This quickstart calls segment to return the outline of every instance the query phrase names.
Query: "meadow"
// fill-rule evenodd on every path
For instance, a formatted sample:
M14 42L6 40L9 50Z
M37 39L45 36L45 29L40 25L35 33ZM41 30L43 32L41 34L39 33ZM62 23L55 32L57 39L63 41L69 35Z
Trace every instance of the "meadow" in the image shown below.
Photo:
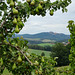
M54 46L54 44L48 43L41 43L37 45L42 46L52 46L50 47Z
M49 57L51 52L49 51L38 50L32 49L28 49L28 52L31 53L35 53L37 55L41 55L42 52L44 52L46 57Z

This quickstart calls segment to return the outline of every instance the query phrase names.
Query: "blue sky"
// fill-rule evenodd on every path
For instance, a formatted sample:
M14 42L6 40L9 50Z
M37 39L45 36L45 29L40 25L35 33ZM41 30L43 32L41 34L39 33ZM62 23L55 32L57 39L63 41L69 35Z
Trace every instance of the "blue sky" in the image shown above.
M25 24L25 25L22 30L21 30L19 34L34 34L42 32L48 32L52 31L58 33L70 34L68 28L66 28L68 24L67 22L70 20L74 20L75 22L75 0L72 0L72 3L67 7L68 11L66 14L66 12L64 13L63 14L61 10L56 11L53 16L50 16L48 11L45 17L39 16L35 15L37 16L30 16L30 17Z

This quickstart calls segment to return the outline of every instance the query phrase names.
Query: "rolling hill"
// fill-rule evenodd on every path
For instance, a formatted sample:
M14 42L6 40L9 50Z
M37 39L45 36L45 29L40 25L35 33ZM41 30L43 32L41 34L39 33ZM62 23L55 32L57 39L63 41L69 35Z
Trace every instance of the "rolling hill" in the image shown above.
M41 32L43 33L33 34L16 34L15 37L18 37L23 36L23 38L24 38L31 41L33 40L34 41L38 41L46 39L47 40L53 40L57 42L60 41L65 41L63 40L68 41L69 38L70 40L70 35L66 35L62 33L58 33L50 32Z

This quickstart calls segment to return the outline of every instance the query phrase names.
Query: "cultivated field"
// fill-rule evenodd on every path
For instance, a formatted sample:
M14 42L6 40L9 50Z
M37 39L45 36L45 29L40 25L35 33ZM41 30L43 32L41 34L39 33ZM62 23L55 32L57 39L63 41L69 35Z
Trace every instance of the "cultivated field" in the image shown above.
M52 46L50 47L54 46L54 44L48 43L42 43L37 45L42 46Z
M32 49L28 49L29 53L35 53L37 55L41 55L42 52L44 52L46 57L49 57L51 52L49 51L38 50Z

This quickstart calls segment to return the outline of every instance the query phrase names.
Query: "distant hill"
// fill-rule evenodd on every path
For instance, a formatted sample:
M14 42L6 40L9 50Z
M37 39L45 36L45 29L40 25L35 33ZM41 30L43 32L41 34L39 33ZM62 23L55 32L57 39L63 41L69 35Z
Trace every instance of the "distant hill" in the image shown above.
M66 35L62 33L58 33L50 32L41 32L43 33L33 34L16 34L15 37L18 37L23 36L23 38L28 39L34 39L32 40L37 41L35 40L36 38L38 42L40 40L38 39L45 40L43 39L49 40L53 40L57 42L60 41L64 42L62 41L68 41L69 38L70 40L70 35Z

